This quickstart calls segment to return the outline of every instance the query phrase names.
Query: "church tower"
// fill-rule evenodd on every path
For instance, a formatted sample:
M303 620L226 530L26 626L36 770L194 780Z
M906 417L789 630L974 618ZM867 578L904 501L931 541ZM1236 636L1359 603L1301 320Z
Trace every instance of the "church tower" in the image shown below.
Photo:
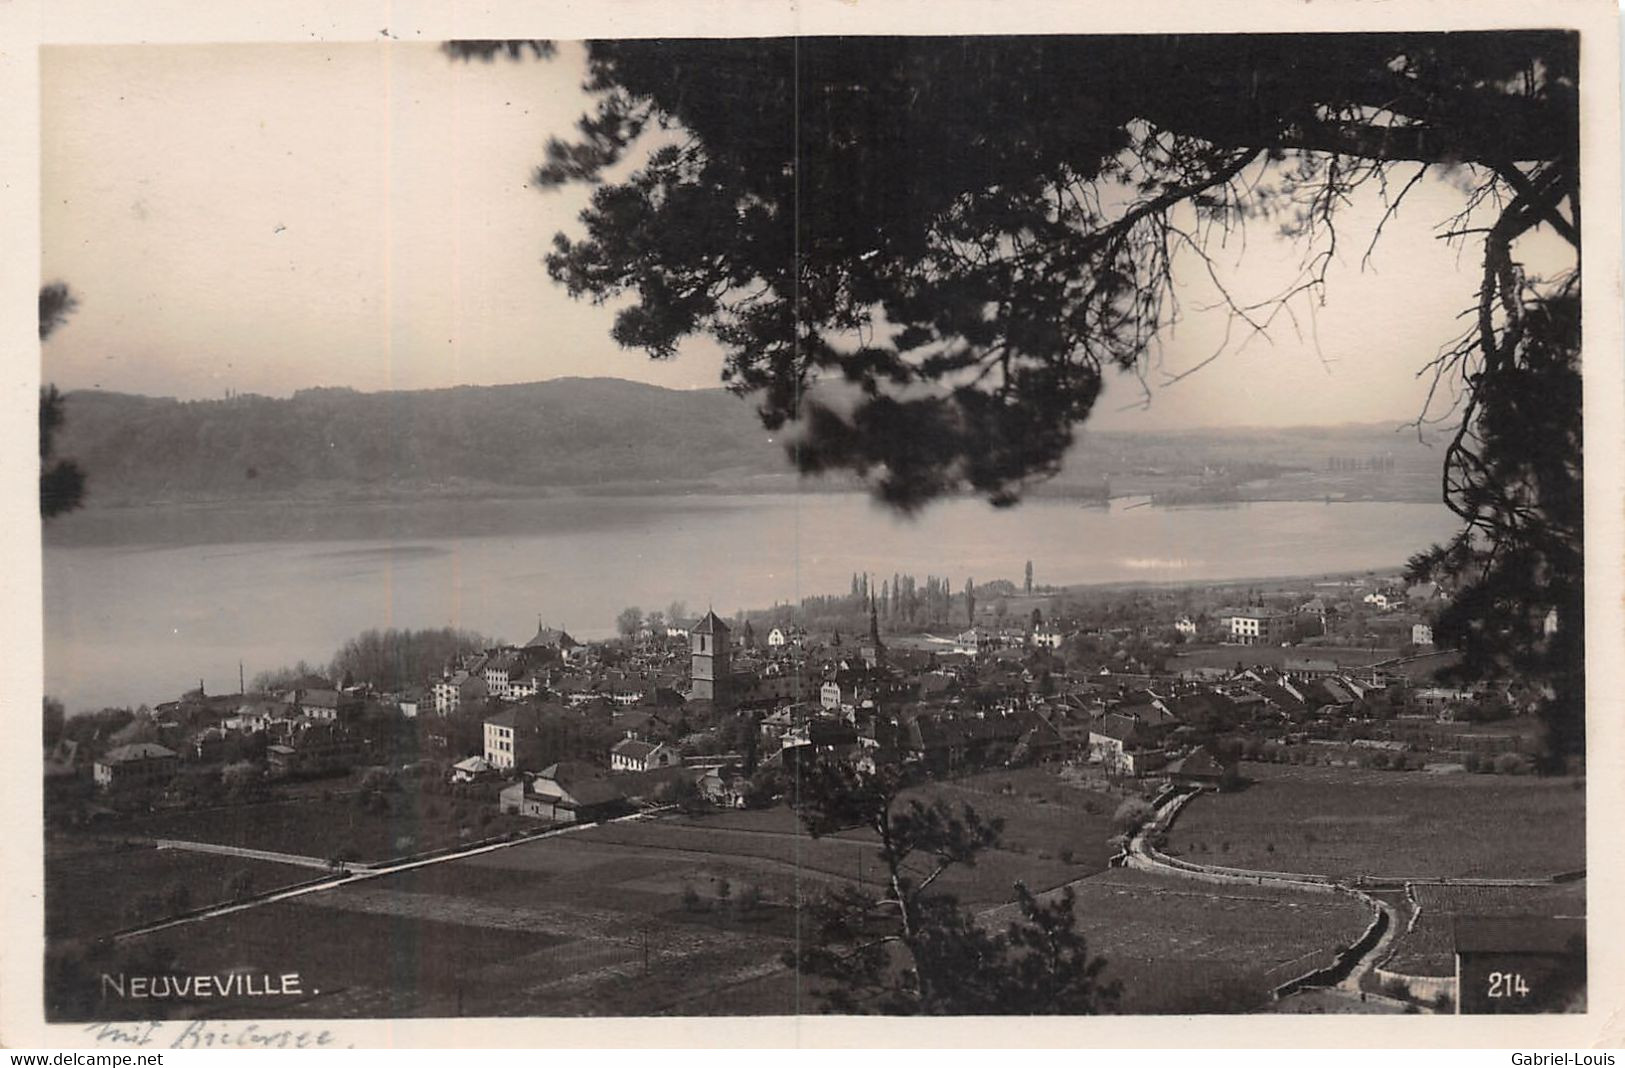
M691 698L721 702L726 699L731 670L731 643L728 625L711 610L691 631Z
M880 636L876 603L871 593L870 605L869 631L867 641L860 646L859 653L866 667L876 669L885 662L885 649Z

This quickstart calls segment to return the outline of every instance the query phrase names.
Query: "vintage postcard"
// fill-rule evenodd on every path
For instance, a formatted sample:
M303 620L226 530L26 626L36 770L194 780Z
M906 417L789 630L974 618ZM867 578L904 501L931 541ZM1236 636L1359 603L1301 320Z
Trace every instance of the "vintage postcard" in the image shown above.
M17 343L13 480L17 672L5 796L23 856L4 956L6 1045L228 1047L945 1043L944 1016L986 1044L1141 1044L1143 1016L1185 1017L1197 1044L1483 1045L1617 1043L1622 973L1611 818L1621 804L1618 21L1610 6L1248 5L1221 12L833 4L428 16L287 9L110 18L83 5L0 14L27 37L3 72L32 116L13 130L12 207L39 230L8 256Z

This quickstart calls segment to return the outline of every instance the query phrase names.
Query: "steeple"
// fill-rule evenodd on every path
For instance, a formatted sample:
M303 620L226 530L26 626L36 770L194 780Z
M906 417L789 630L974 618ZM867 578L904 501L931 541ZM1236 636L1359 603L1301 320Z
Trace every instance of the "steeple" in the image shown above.
M709 610L690 632L691 648L691 697L723 703L727 700L731 673L731 645L728 626L713 610Z

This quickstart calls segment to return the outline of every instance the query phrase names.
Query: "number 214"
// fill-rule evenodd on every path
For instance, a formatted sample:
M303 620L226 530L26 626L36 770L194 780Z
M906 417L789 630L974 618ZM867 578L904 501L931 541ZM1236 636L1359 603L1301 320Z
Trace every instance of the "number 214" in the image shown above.
M1489 974L1488 997L1495 998L1528 997L1529 992L1527 984L1520 973L1495 971Z

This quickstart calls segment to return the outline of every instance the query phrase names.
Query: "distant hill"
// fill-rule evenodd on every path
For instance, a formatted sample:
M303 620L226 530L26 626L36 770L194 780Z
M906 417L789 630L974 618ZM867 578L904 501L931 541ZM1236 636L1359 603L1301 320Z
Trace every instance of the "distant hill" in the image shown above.
M66 401L67 423L58 440L59 454L75 458L91 478L90 500L96 504L447 492L526 491L547 487L585 487L611 483L663 483L782 474L789 470L783 451L762 428L750 404L720 390L678 391L615 379L562 379L532 384L371 393L339 389L306 390L284 399L250 396L190 402L90 391L72 391Z
M367 393L343 389L310 389L282 399L253 396L191 402L93 391L70 392L58 450L88 471L90 507L132 504L525 495L551 490L647 492L791 487L795 477L781 444L760 425L752 405L721 390L682 391L599 377L501 386ZM1059 478L1033 489L1039 495L1089 496L1108 487L1113 495L1222 494L1244 498L1437 500L1441 450L1387 423L1338 427L1082 433ZM814 485L824 489L850 488L852 480L833 477Z

